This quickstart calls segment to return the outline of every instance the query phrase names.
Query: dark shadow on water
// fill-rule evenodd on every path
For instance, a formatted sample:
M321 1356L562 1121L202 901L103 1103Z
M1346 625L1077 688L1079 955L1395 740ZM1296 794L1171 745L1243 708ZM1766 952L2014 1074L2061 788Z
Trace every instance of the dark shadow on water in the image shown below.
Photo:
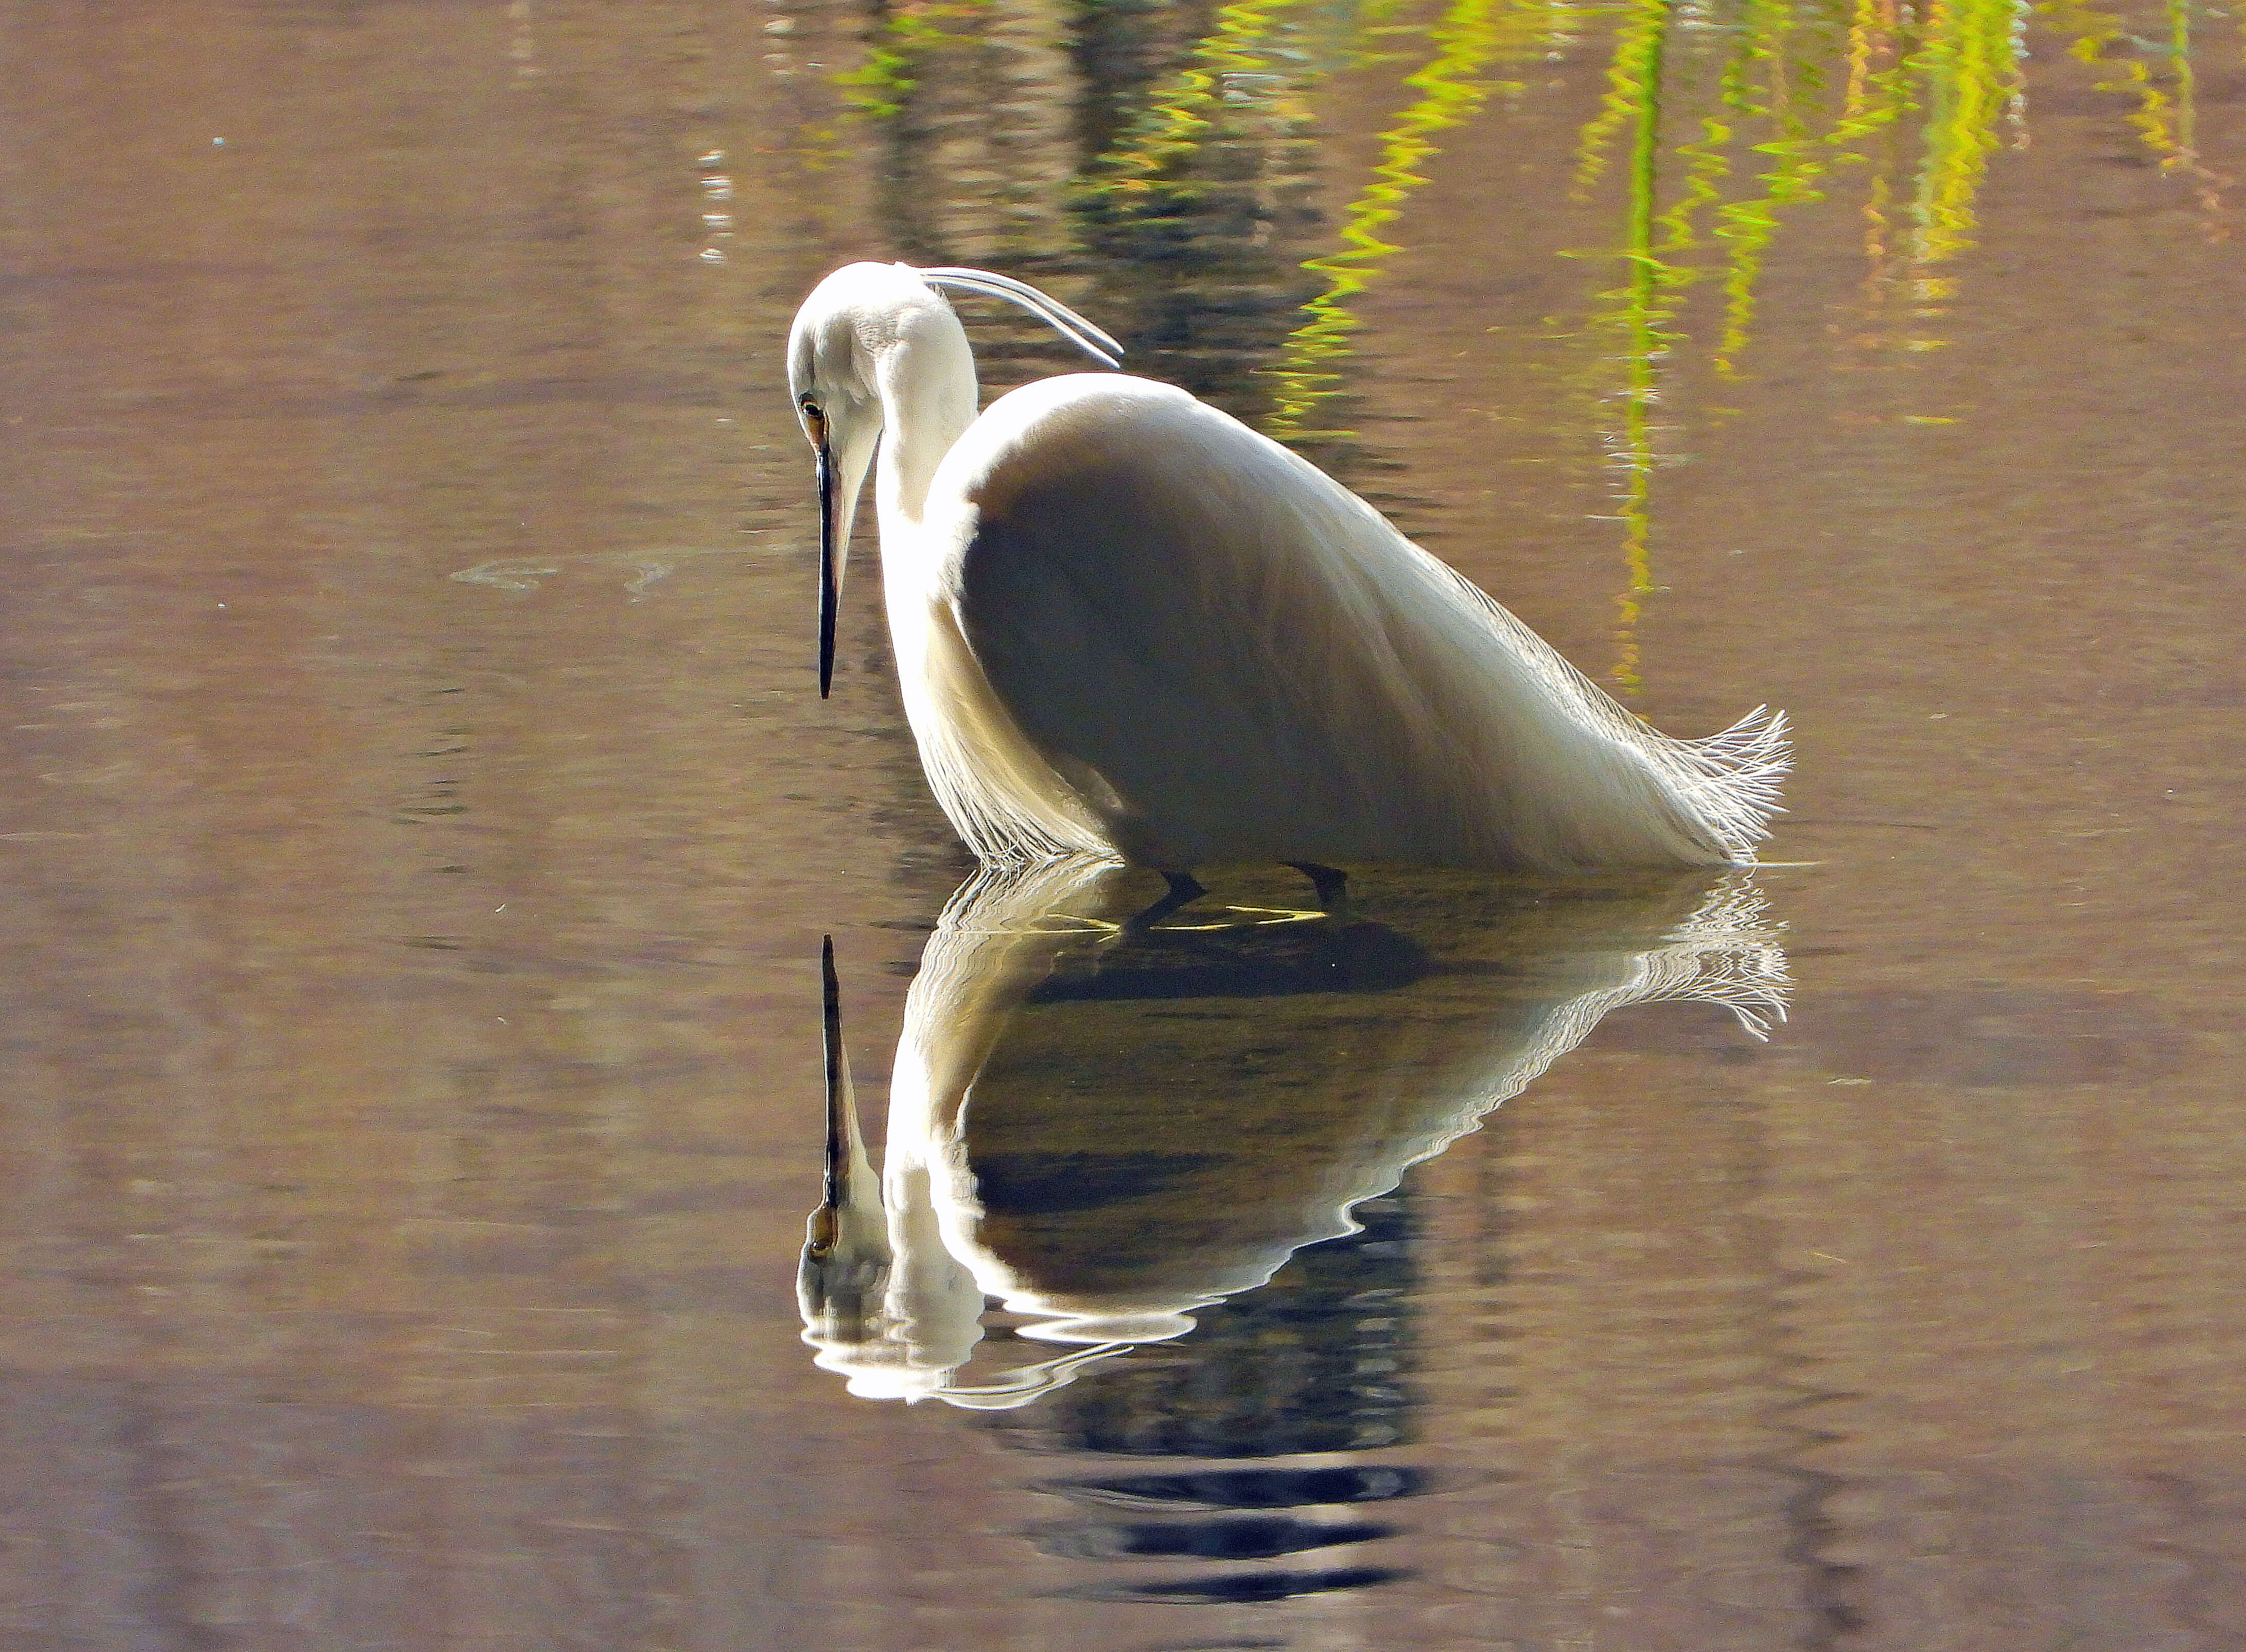
M1126 937L1099 951L1065 959L1027 995L1030 1004L1097 1000L1276 997L1306 993L1386 992L1425 977L1433 965L1423 948L1392 928L1375 922L1318 920L1209 932L1158 932Z
M1083 1585L1054 1592L1056 1597L1086 1601L1208 1604L1269 1601L1369 1587L1407 1579L1416 1574L1407 1568L1365 1566L1320 1571L1265 1571L1215 1577L1180 1579L1160 1583L1105 1583Z
M1281 1516L1228 1518L1200 1522L1085 1522L1045 1527L1031 1535L1041 1552L1066 1558L1107 1560L1149 1559L1265 1560L1344 1544L1372 1540L1395 1534L1397 1527L1369 1522L1323 1522Z
M985 1213L1021 1215L1053 1215L1089 1211L1142 1196L1215 1164L1217 1155L1188 1153L1087 1154L1061 1152L1049 1154L991 1153L977 1157L974 1167L977 1192Z
M1317 1505L1347 1505L1382 1502L1423 1493L1433 1483L1431 1472L1419 1467L1383 1465L1337 1467L1221 1468L1046 1481L1039 1488L1083 1504L1162 1512L1255 1510Z

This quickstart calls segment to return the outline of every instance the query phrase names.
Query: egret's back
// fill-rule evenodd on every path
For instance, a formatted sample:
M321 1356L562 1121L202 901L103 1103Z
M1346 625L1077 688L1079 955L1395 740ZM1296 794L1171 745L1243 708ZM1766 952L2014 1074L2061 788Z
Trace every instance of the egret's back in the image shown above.
M1744 859L1760 835L1785 760L1780 719L1756 717L1709 742L1671 741L1633 717L1517 621L1309 463L1176 389L1127 377L1072 376L1032 384L996 402L945 457L925 522L929 624L956 631L996 703L1042 761L937 779L948 812L988 823L1020 818L1024 842L1051 839L1050 819L1090 818L1132 860L1169 869L1225 860L1387 861L1523 869L1719 864Z

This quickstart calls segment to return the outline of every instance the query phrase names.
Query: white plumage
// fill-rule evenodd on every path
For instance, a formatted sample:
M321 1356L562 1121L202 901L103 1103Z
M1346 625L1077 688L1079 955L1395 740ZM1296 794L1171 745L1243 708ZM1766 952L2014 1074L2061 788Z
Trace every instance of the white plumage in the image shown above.
M1015 299L1103 358L1106 336L1036 290L983 273L861 263L835 271L806 300L790 338L791 383L821 464L827 635L856 493L878 451L877 499L888 613L906 707L937 800L984 862L1020 865L1063 853L1110 853L1176 875L1210 861L1392 862L1539 871L1723 865L1751 860L1787 764L1783 716L1759 710L1708 740L1670 739L1627 711L1501 608L1305 460L1174 387L1119 374L1069 375L1021 387L977 416L974 361L963 328L933 282Z

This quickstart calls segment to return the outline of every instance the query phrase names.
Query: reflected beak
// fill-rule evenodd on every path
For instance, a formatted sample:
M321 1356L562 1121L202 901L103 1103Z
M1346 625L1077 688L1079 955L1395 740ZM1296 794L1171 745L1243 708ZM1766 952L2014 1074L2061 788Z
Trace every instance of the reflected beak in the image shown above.
M823 1057L827 1125L822 1207L813 1233L813 1248L824 1250L834 1242L835 1214L847 1204L851 1192L851 1147L857 1132L854 1100L842 1033L839 985L831 935L822 940ZM822 625L822 642L831 646L831 625ZM831 618L831 609L823 609L823 615Z
M798 1296L807 1339L820 1346L858 1345L877 1338L893 1261L879 1181L873 1172L856 1118L854 1090L842 1038L840 994L830 936L822 946L823 1030L827 1120L824 1191L820 1205L810 1218L798 1271Z
M819 679L821 699L829 696L833 674L836 626L842 570L835 469L831 446L823 429L816 448L816 469L819 501L820 551L819 633Z
M823 1040L827 1128L822 1201L808 1224L807 1254L814 1261L824 1261L845 1237L854 1216L861 1227L870 1218L878 1224L882 1207L880 1188L874 1177L857 1117L854 1091L843 1039L839 985L831 935L824 938L821 955Z

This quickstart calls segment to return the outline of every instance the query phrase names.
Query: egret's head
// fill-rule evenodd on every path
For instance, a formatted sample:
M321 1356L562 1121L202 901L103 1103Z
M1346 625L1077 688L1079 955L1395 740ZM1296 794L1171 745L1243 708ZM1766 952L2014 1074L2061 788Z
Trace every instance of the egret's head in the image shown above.
M1000 298L1036 313L1102 364L1113 366L1120 345L1047 295L1010 278L977 270L857 262L834 271L807 297L792 326L788 357L791 396L800 420L817 457L821 549L820 672L822 697L831 684L835 616L858 495L890 418L903 464L924 486L934 463L975 414L974 362L964 333L940 289L955 289Z
M835 618L857 500L883 431L883 411L878 386L876 350L891 333L885 318L913 289L929 301L936 296L903 267L861 262L842 267L824 279L800 307L791 330L788 357L791 397L799 419L816 457L820 543L820 676L822 697L832 684Z

